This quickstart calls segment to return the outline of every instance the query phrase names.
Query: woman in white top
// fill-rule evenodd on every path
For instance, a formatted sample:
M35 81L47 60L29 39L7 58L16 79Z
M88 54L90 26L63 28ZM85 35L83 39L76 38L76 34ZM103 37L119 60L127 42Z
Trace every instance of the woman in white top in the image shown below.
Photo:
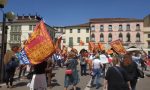
M100 86L100 78L103 65L102 64L99 59L99 54L97 54L96 53L95 58L92 62L92 74L91 87L93 86L95 79L96 81L96 88L97 90Z

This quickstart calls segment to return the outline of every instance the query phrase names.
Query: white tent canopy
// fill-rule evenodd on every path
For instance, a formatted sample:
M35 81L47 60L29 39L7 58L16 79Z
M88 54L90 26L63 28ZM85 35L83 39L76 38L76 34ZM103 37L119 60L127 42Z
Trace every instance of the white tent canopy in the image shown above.
M126 49L126 51L141 51L143 49L137 48L128 48L130 49Z

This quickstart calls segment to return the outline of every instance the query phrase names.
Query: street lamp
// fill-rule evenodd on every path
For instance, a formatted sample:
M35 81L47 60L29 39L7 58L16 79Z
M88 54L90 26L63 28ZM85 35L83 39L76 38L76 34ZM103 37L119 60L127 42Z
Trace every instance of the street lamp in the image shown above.
M5 13L3 10L3 9L6 4L7 0L0 0L0 7L3 15L2 28L2 34L1 38L2 36L1 45L1 56L0 60L1 58L0 63L0 82L3 82L4 73L5 69L4 71L4 66L3 61L6 50L7 40L7 30L6 26L7 28L6 24L6 20L10 21L14 21L13 20L15 17L14 13L12 12Z

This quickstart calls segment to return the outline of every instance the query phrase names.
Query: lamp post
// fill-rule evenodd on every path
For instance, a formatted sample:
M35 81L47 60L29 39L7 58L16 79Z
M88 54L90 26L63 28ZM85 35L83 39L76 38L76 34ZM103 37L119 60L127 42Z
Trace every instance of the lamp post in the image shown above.
M7 40L7 31L6 26L7 28L6 24L6 20L11 21L15 18L15 16L13 12L11 12L5 13L3 10L5 3L6 5L7 0L0 0L0 7L3 15L2 28L2 34L1 39L2 37L1 44L1 50L0 65L0 82L3 82L4 77L4 73L5 69L4 71L4 65L3 61L6 50Z

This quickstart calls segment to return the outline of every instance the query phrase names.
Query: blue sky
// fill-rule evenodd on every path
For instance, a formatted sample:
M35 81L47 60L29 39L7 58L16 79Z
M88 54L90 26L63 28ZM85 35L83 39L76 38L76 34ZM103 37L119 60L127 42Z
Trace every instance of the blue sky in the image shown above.
M8 2L4 9L5 12L10 11L12 11L19 15L29 15L27 14L35 15L36 13L42 17L43 17L46 23L52 26L54 25L57 26L74 25L83 23L88 22L89 19L94 18L115 18L119 17L128 18L138 18L142 19L145 16L149 14L150 14L150 0L8 0Z

